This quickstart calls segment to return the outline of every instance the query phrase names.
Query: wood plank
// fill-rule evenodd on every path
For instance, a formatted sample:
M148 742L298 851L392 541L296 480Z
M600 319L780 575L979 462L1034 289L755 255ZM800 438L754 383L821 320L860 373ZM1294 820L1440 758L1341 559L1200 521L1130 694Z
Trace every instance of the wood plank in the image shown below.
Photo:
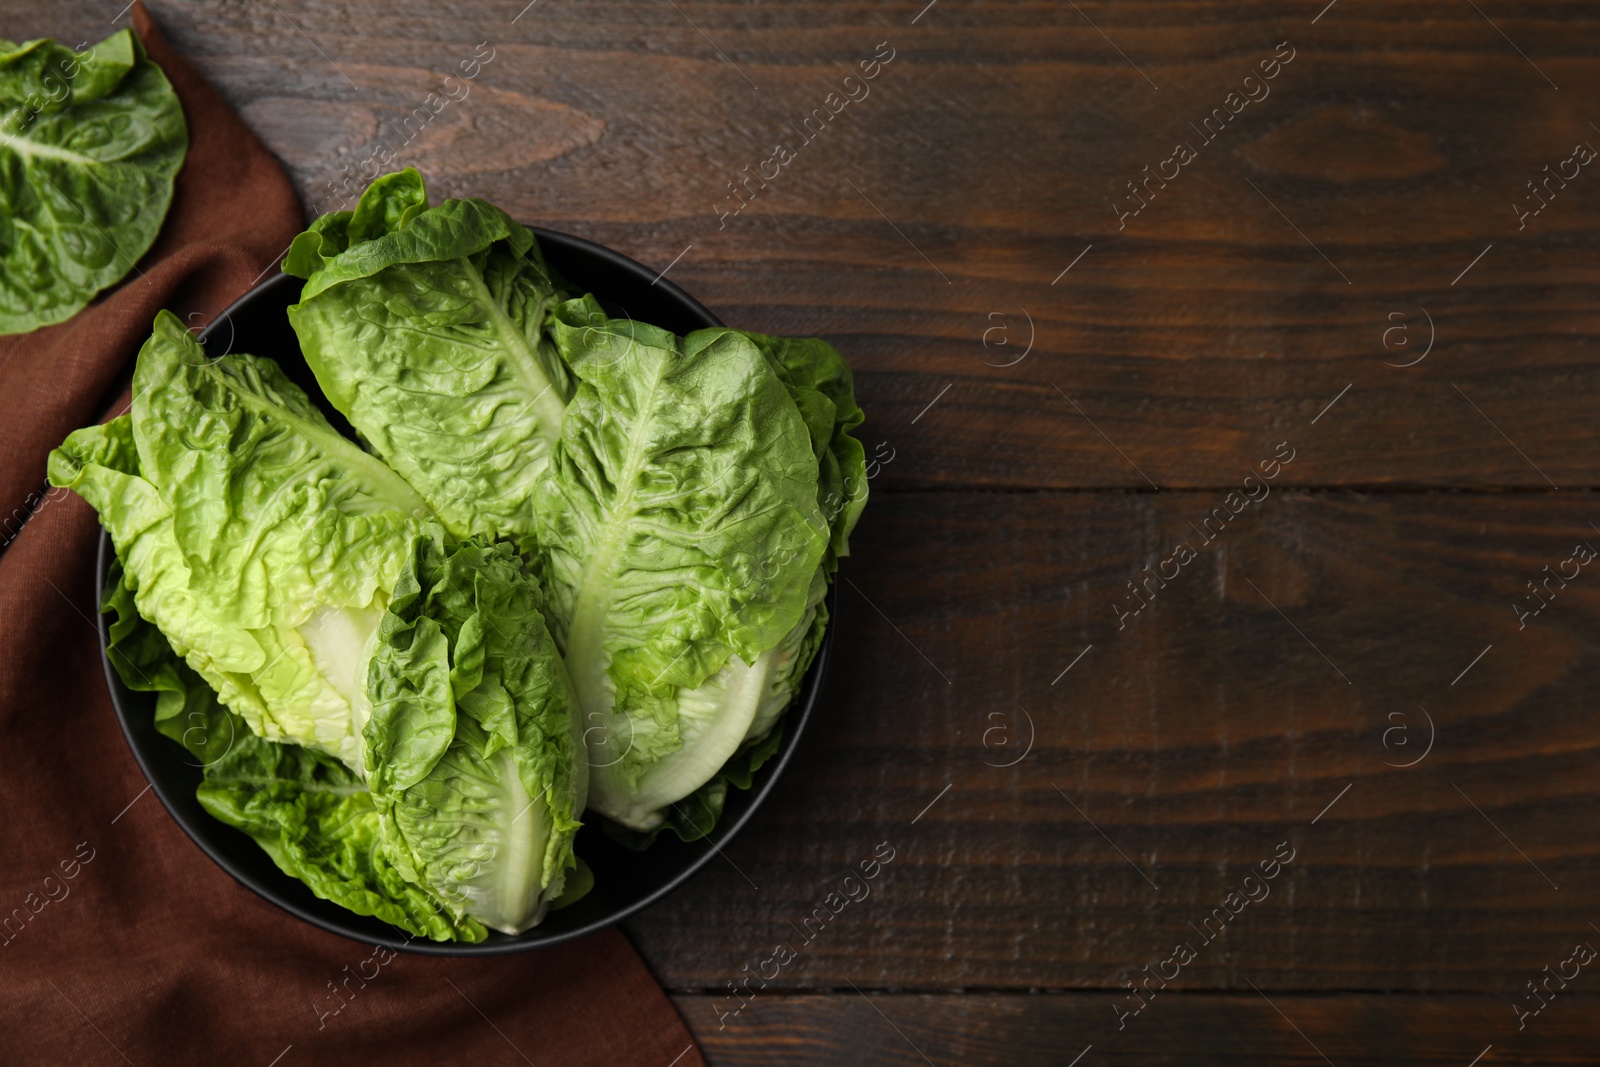
M715 1000L688 995L675 999L713 1067L857 1067L863 1065L1002 1067L1094 1067L1099 1064L1178 1065L1211 1064L1315 1067L1402 1063L1444 1067L1591 1064L1600 1030L1600 1001L1592 994L1564 993L1519 1031L1506 998L1459 996L1274 996L1270 1002L1255 994L1159 996L1118 1032L1111 994L916 996L845 991L841 996L760 996L718 1030Z
M1246 508L1207 546L1193 530L1224 498L1205 493L885 493L871 503L843 575L836 672L785 781L743 836L689 886L627 925L669 989L716 991L787 944L796 956L770 984L780 990L1021 988L1116 988L1188 940L1199 956L1175 987L1509 993L1531 978L1600 920L1600 788L1594 776L1596 677L1600 675L1600 577L1586 568L1520 631L1513 606L1546 566L1560 567L1580 540L1599 546L1593 497L1583 493L1434 494L1278 492ZM1127 585L1186 538L1199 554L1119 631L1116 604L1135 604ZM1223 932L1205 919L1287 840L1296 857ZM804 923L884 841L896 857L836 915Z
M1600 208L1587 169L1521 229L1511 204L1581 141L1600 144L1585 104L1600 91L1600 10L1586 3L1451 5L1344 0L1313 23L1314 5L961 2L892 4L546 3L445 4L411 0L376 7L331 0L261 5L153 0L158 18L283 159L313 210L338 206L329 186L386 146L432 175L437 195L485 195L528 219L585 234L665 268L730 320L744 327L826 335L858 367L871 447L883 441L887 486L1202 487L1226 485L1348 389L1286 480L1294 485L1592 486L1592 430L1600 417L1595 287ZM94 39L106 30L104 4L0 2L10 35ZM896 57L811 144L789 131L884 40ZM1286 40L1294 55L1266 90L1207 143L1193 129ZM800 140L795 160L725 224L729 181L770 157L778 139ZM1130 219L1112 208L1184 139L1198 157ZM449 81L484 43L494 54L472 82ZM1384 366L1413 359L1433 335L1433 352L1413 368ZM429 92L462 99L430 106Z

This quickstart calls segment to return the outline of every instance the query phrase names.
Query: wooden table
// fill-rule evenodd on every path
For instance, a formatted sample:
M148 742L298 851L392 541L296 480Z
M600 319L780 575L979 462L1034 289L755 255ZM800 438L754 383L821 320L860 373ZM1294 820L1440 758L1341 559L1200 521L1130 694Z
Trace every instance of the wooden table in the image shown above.
M1600 673L1600 514L1600 176L1574 145L1600 145L1600 10L1572 0L1299 0L1277 3L866 2L151 0L158 19L284 161L313 211L339 207L341 179L386 150L426 171L437 195L483 195L528 220L602 241L663 270L736 326L830 338L856 366L874 494L843 576L837 660L822 713L766 811L705 875L627 927L719 1067L750 1064L1593 1063L1600 1059L1600 975L1572 952L1600 942L1596 678ZM99 39L120 2L0 3L7 36ZM728 990L783 942L794 955L754 996ZM847 873L875 853L894 856L834 914Z

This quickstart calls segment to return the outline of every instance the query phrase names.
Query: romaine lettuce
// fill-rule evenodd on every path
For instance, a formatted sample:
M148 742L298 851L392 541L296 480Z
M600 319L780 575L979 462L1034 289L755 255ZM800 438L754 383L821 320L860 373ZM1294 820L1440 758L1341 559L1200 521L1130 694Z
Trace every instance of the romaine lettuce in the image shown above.
M186 747L204 770L197 797L208 814L254 838L281 870L305 883L315 894L359 914L373 916L411 934L442 940L482 941L485 928L474 919L457 917L442 899L404 878L384 847L380 816L367 789L345 765L301 746L265 742L219 702L216 693L178 657L164 635L140 615L120 560L113 560L101 610L114 613L108 650L113 666L129 689L156 693L155 723L159 731Z
M76 431L51 458L51 479L82 494L97 510L134 579L138 606L258 735L324 750L362 774L361 729L366 716L365 669L373 633L429 509L396 473L337 434L305 396L270 360L240 354L211 360L175 315L162 311L136 363L132 412L106 425Z
M837 568L837 558L848 554L848 538L865 507L867 495L865 453L862 443L849 433L864 421L864 415L854 398L853 376L847 364L835 348L818 338L795 339L748 333L744 335L761 348L786 384L811 433L819 464L818 505L831 529L827 566L830 574Z
M288 315L323 392L377 451L425 496L451 532L517 537L532 532L527 505L559 428L572 383L541 327L558 293L529 230L481 200L451 201L429 210L421 177L412 169L374 181L354 211L325 214L295 240L283 265L286 272L310 279Z
M540 921L549 903L561 895L574 860L572 846L587 788L587 773L567 676L543 618L544 598L536 579L510 545L475 539L448 546L436 526L434 535L418 539L381 625L370 671L372 714L365 727L369 781L396 864L406 877L447 901L456 915L469 915L496 929L515 934Z
M830 533L816 509L817 464L809 432L786 388L759 347L732 330L701 331L685 339L629 321L596 323L593 297L561 304L552 319L554 341L580 384L564 418L562 437L534 504L539 543L546 549L553 619L579 699L594 759L589 804L625 825L645 831L660 823L663 811L707 782L747 738L785 665L784 641L810 624L805 613Z

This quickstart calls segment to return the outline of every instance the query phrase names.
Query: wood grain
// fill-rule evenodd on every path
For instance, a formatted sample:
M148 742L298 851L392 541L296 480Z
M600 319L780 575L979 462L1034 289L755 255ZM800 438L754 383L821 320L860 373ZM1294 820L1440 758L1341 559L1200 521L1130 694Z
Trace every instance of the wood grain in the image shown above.
M1397 1063L1465 1067L1481 1054L1483 1066L1592 1064L1600 1025L1600 1003L1592 995L1568 994L1558 998L1519 1033L1507 1000L1485 997L1402 997L1363 995L1338 997L1197 995L1153 1000L1148 1016L1132 1020L1118 1032L1111 995L900 995L846 991L843 996L782 996L758 1000L719 1031L707 997L678 997L677 1002L713 1067L849 1067L864 1065L1007 1067L1021 1062L1067 1066L1088 1049L1079 1064L1200 1065L1315 1067Z
M1115 988L1186 939L1201 947L1196 927L1284 840L1298 856L1183 975L1182 988L1510 992L1576 937L1600 937L1600 846L1594 710L1600 659L1600 573L1585 569L1521 630L1512 606L1545 566L1559 567L1580 540L1600 547L1589 494L1374 494L1280 491L1245 509L1207 546L1192 530L1221 499L1205 493L886 494L872 502L843 575L836 673L782 786L739 839L687 889L629 921L629 931L673 990L719 990L786 941L799 957L770 984L776 989L882 989ZM807 941L802 921L880 841L897 851L870 890ZM1115 603L1135 604L1126 585L1185 539L1200 553L1119 631Z
M1258 451L1352 388L1320 425L1327 437L1291 474L1299 485L1595 486L1590 427L1600 418L1600 374L1595 365L1600 200L1587 169L1520 231L1511 203L1582 140L1600 144L1587 103L1600 91L1600 11L1584 3L1458 5L1343 0L1312 24L1318 5L941 2L910 24L922 4L689 4L407 0L381 7L325 0L154 2L159 19L288 164L312 211L339 206L328 184L387 146L431 175L436 195L484 195L530 220L591 236L662 268L682 254L671 275L738 326L829 336L857 365L870 434L896 451L888 486L1213 487L1228 484ZM716 210L745 166L755 167L884 40L896 58L742 213L722 223ZM104 5L6 3L7 33L94 37L106 30ZM1209 144L1191 130L1283 41L1295 57ZM1183 139L1197 142L1198 158L1130 220L1112 208ZM464 95L411 136L404 121L469 60L481 42L495 51ZM1431 333L1434 350L1415 368L1385 367L1414 359Z

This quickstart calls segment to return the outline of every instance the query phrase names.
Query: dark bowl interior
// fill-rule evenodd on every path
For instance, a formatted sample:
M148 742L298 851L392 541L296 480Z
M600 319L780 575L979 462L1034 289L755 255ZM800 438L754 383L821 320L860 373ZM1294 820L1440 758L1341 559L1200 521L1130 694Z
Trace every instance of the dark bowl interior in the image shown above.
M782 746L757 775L751 791L730 790L722 818L712 837L688 844L665 832L650 849L637 853L610 840L592 816L577 836L576 851L594 870L595 888L577 904L550 914L539 926L514 937L493 932L482 944L440 943L417 939L384 922L352 913L316 896L302 883L282 873L252 839L205 814L194 795L202 774L192 755L153 727L154 695L127 689L105 657L105 669L113 705L136 759L162 803L194 842L237 881L283 909L327 931L367 943L434 955L489 955L515 952L566 941L618 922L684 884L745 825L775 785L809 719L824 677L834 635L831 624L818 655L784 721ZM682 334L721 323L692 297L631 259L581 238L535 229L546 259L578 292L593 292L613 317L629 317ZM235 351L272 357L323 409L335 426L350 434L349 424L323 400L284 312L299 296L301 280L279 274L253 289L225 311L200 336L213 357ZM113 548L102 532L97 570L97 589L102 595ZM104 654L110 617L101 615L99 629ZM830 618L835 612L835 593L829 590Z

